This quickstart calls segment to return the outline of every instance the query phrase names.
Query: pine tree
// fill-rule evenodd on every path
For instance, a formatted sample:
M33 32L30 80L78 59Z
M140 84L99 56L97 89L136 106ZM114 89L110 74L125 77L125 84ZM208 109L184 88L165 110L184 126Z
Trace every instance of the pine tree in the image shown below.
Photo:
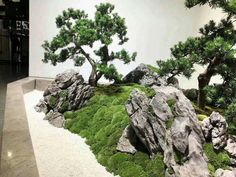
M136 53L130 54L124 49L114 52L115 51L110 51L109 46L113 43L114 37L118 37L119 45L123 45L124 43L128 41L127 34L127 28L125 23L125 19L121 17L116 13L113 12L114 8L114 5L107 3L103 3L96 6L96 10L94 19L89 19L87 14L82 10L75 10L71 8L67 10L63 11L62 15L59 15L56 19L56 26L60 29L59 33L53 38L51 42L45 41L43 45L42 45L45 50L43 62L47 62L50 61L54 66L58 63L64 62L69 59L74 60L76 66L82 66L86 60L90 63L92 70L90 74L89 81L89 85L96 86L99 79L103 76L107 79L112 80L116 82L120 81L121 77L116 68L111 62L116 59L123 61L125 65L136 59ZM93 49L94 53L93 58L88 49ZM95 43L100 46L98 49L94 49L94 45Z
M235 77L236 71L236 60L235 56L236 32L234 27L234 23L236 18L236 0L186 0L185 3L186 7L191 8L197 5L203 5L208 4L212 8L221 8L226 15L227 16L218 23L212 20L202 28L199 29L200 37L193 37L189 38L184 42L180 42L171 49L171 57L164 61L158 59L157 63L160 68L160 73L162 76L166 76L170 79L176 76L183 75L189 79L194 71L194 65L198 64L206 67L205 71L198 76L198 86L199 90L198 97L198 106L201 108L205 108L206 102L206 92L205 88L208 86L210 81L213 76L218 75L222 76L224 85L229 85L230 81Z

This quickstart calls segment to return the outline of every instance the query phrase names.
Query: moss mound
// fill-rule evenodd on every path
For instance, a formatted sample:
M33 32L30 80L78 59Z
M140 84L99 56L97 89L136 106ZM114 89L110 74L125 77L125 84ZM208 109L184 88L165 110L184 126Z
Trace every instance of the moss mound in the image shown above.
M225 169L229 169L230 164L231 164L229 155L223 150L218 152L214 150L213 145L212 143L205 143L203 147L203 149L205 153L209 160L208 164L208 168L211 174L214 174L216 169L220 168Z
M121 136L124 129L130 122L124 106L131 92L135 87L146 93L146 95L150 97L154 96L155 92L151 89L139 85L133 84L131 85L107 86L99 86L96 90L95 95L85 107L76 112L65 112L66 124L66 128L73 132L85 137L93 152L96 156L99 163L106 167L108 171L112 172L116 175L120 175L122 177L165 177L165 166L163 162L163 155L158 153L154 159L150 159L148 153L142 148L134 155L118 152L116 148L118 141Z

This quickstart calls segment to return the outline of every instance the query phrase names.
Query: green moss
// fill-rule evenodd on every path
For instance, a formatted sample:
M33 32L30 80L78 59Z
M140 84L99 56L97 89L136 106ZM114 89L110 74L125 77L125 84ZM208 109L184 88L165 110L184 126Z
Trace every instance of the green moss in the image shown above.
M66 119L72 119L76 118L77 115L76 112L70 111L68 111L64 113Z
M199 121L203 121L204 119L208 118L208 116L203 114L197 114L197 117Z
M192 104L195 110L196 114L200 114L208 116L210 116L213 111L218 112L222 115L226 114L225 113L224 109L219 108L215 107L206 106L204 110L198 107L196 103L192 102Z
M54 96L50 96L49 101L49 106L54 109L57 105L58 101L58 98Z
M148 171L148 173L149 177L165 177L165 165L163 161L164 158L162 154L158 153L155 157L155 158L151 160L150 159L148 164L147 162L146 171Z
M217 152L214 150L212 143L205 143L203 147L204 151L207 156L209 160L209 163L208 168L210 165L211 170L220 168L224 169L228 169L230 164L231 164L230 162L230 158L228 154L225 151Z
M170 107L172 112L174 112L174 108L176 104L176 100L175 99L171 99L166 101L168 102L167 103L169 107Z
M63 90L59 93L59 97L66 98L67 98L68 94L68 91L67 90Z
M124 163L120 164L122 168L119 171L120 176L125 177L148 177L148 174L144 171L142 167L136 164L131 162L132 161L125 161L127 162L122 162Z
M147 65L147 66L152 72L159 73L159 69L151 65Z
M166 128L169 129L171 128L174 122L174 118L171 118L167 120L166 123Z
M211 176L214 177L215 177L215 171L216 171L214 166L209 163L208 165L208 169L210 173Z
M118 152L116 149L117 144L126 126L130 124L130 120L125 108L125 104L129 97L131 92L135 88L137 88L145 93L146 95L151 96L155 95L153 89L148 88L135 84L131 84L129 85L110 85L108 86L102 85L97 88L94 96L91 98L86 106L75 112L68 112L64 113L66 120L66 128L72 132L77 133L86 138L86 143L89 144L91 149L96 156L98 162L107 167L108 170L122 177L152 177L156 176L160 177L164 177L165 170L165 166L163 162L163 156L159 154L154 159L150 159L148 153L141 151L134 155Z

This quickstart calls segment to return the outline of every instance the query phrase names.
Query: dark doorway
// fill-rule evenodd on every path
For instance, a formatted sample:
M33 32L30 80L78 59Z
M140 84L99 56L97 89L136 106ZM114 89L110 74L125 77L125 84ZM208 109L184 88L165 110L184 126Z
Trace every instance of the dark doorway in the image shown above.
M0 71L3 67L5 71L0 72L2 76L4 75L5 77L0 77L2 80L11 81L22 78L28 76L29 56L29 0L2 0L0 7L0 66Z

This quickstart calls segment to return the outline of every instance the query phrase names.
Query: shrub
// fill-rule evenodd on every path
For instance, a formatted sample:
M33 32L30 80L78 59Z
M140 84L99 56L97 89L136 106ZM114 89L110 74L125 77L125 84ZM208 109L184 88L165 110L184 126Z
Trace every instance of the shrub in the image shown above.
M225 116L228 123L229 124L228 131L231 134L236 134L236 101L233 102L233 103L229 105L227 110L226 111Z

